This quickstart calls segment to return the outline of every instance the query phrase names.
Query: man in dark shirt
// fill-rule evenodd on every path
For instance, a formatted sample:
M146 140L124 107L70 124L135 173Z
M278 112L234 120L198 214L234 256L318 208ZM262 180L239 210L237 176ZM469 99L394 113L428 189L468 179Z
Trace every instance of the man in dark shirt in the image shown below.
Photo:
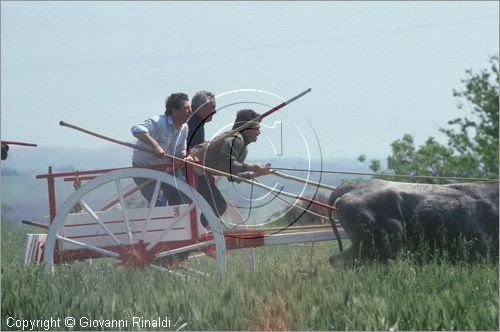
M191 102L191 106L193 113L188 121L189 131L187 141L188 149L205 142L205 133L204 129L205 123L210 122L216 112L216 106L215 95L211 92L202 90L196 93L193 97ZM215 185L213 176L206 174L204 175L197 175L195 179L196 185L196 189L207 201L212 208L215 214L220 217L228 207L222 195ZM207 227L208 223L204 215L201 215L200 220L203 226Z
M201 143L205 142L205 134L204 127L205 123L210 122L216 112L216 103L214 94L203 90L196 93L193 97L191 103L192 114L188 121L189 131L187 141L188 149Z

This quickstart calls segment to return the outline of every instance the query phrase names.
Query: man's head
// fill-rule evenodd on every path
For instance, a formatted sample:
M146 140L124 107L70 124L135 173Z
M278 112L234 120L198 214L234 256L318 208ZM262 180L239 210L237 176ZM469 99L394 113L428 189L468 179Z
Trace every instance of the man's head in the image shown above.
M189 102L189 98L187 94L183 93L173 93L166 99L165 104L165 115L171 115L174 122L181 123L185 123L191 114L191 110Z
M216 112L216 108L215 95L210 92L202 90L198 92L194 95L192 99L191 104L192 111L204 120L204 122L208 122L212 120L213 116Z
M254 120L261 115L251 109L244 109L237 112L237 115L233 126L233 130L243 125L248 122ZM260 119L259 119L249 127L241 131L241 133L245 138L248 143L255 142L260 134Z

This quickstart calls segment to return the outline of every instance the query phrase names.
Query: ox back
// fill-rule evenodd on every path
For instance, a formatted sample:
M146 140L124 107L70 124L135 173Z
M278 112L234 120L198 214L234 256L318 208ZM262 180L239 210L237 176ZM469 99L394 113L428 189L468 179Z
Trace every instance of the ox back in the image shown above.
M498 257L499 214L499 181L441 185L404 183L379 180L372 180L356 185L341 186L332 195L331 199L337 209L336 216L353 243L348 254L355 258L369 258L392 259L402 246L417 248L423 244L432 250L439 248L447 250L449 257L457 257L457 240L465 240L468 259L474 260L478 255L483 256L487 254L493 257Z

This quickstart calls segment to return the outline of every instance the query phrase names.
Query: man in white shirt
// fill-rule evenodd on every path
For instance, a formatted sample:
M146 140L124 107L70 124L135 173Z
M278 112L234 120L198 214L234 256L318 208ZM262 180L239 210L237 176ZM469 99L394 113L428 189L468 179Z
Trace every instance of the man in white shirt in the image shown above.
M136 144L153 150L154 155L140 150L134 150L132 157L133 167L141 167L172 162L174 161L166 155L171 155L182 158L186 157L188 127L186 122L191 114L191 110L187 94L181 93L173 93L167 99L165 103L165 113L148 119L141 123L131 128L132 133L138 140ZM160 195L155 205L166 205L165 199L168 200L169 205L177 205L185 202L185 197L176 188L163 184L162 189L163 196ZM154 188L154 182L140 189L142 194L149 202L151 200ZM174 174L178 177L183 178L184 174L183 169L178 169L174 170ZM146 180L142 178L134 178L135 183L139 185Z

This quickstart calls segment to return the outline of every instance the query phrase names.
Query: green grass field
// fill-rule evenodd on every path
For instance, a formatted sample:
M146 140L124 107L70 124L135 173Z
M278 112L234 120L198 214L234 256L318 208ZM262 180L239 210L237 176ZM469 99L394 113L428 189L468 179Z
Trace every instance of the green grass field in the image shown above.
M189 279L155 271L141 271L120 267L111 267L105 264L91 264L78 263L57 267L55 274L47 274L42 267L22 267L20 263L25 232L4 221L2 225L1 264L2 330L18 329L7 325L8 318L19 319L62 318L72 315L78 322L82 317L98 320L128 320L128 326L120 328L84 327L76 325L74 330L115 330L119 329L152 330L178 329L191 330L493 330L499 330L498 285L498 265L485 262L474 264L449 264L442 260L436 260L423 264L416 264L409 258L387 264L366 263L354 268L333 268L328 263L328 257L335 249L335 242L256 248L257 266L255 271L249 273L243 268L241 251L228 253L227 271L224 279L200 277ZM170 328L132 327L132 317L167 318L172 322ZM192 264L215 265L211 259L205 257ZM62 325L54 330L68 329Z

